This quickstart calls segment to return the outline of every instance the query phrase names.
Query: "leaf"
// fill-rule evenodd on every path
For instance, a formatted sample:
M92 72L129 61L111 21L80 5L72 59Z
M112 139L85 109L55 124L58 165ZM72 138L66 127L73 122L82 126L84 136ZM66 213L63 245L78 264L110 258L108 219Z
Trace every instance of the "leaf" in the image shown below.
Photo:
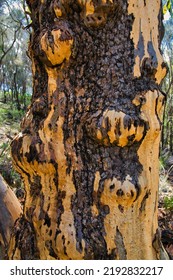
M167 0L167 1L163 7L163 12L164 16L168 11L170 14L172 18L173 16L173 0Z
M167 12L167 7L166 3L163 7L163 14L165 15Z
M165 197L164 200L164 204L165 208L169 210L173 210L173 196L169 197Z
M172 1L168 0L166 6L167 4L167 8L170 12L171 6L171 2Z

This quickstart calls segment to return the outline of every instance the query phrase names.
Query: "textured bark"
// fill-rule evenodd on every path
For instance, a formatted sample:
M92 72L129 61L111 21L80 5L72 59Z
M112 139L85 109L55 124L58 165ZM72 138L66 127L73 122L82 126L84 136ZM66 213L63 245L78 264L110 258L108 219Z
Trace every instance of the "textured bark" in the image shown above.
M161 245L158 229L157 216L158 177L158 157L164 95L159 86L166 72L160 51L162 25L161 10L161 1L115 0L42 1L28 0L28 4L31 10L33 31L29 47L32 60L33 78L33 92L32 103L22 124L22 132L12 141L12 153L14 164L24 180L26 195L24 214L12 239L9 255L11 259L157 259L166 257ZM25 245L22 236L18 235L19 229L28 240Z
M1 175L0 176L0 260L7 258L7 251L11 235L15 221L19 218L22 211L20 204L12 190L8 187L6 183L3 179Z

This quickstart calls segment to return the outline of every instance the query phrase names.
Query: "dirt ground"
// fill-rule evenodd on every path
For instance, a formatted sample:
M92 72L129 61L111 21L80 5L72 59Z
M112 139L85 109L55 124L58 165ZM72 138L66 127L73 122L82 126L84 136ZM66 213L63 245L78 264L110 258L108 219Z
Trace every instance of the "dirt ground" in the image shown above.
M173 184L171 172L169 175L165 170L165 173L163 177L163 172L161 172L160 177L159 195L158 214L158 221L161 233L162 241L163 244L171 259L173 259L173 198L172 200L171 207L166 208L165 198L166 199L171 199L173 196Z

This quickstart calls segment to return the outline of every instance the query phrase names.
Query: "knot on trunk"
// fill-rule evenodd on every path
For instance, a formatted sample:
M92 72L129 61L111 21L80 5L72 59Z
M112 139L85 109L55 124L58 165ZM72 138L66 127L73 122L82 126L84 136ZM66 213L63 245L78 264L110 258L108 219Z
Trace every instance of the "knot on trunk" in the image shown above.
M109 109L104 111L102 115L98 117L92 116L86 125L88 134L89 136L102 144L108 146L112 145L116 145L122 147L132 145L133 143L141 141L145 134L145 122L143 121L139 118L128 115L121 111L109 110Z
M117 18L119 18L119 16L121 8L120 1L115 1L117 2L111 0L107 1L101 0L103 1L91 1L93 0L88 1L84 1L78 0L78 2L82 8L81 17L84 21L84 24L88 27L97 27L102 26L105 24L106 24L108 16L112 13L117 14Z
M40 44L39 57L41 61L47 65L47 66L52 67L62 64L65 60L69 60L70 57L73 44L73 37L72 32L68 27L66 23L67 22L61 22L61 24L57 24L57 25L53 27L51 31L42 32L40 36Z
M101 201L104 205L106 202L106 201L110 201L112 205L114 205L118 204L121 212L123 211L123 207L128 207L132 205L133 203L137 198L140 190L139 191L139 186L137 187L130 176L128 175L127 175L124 181L121 181L116 178L106 180L104 186L104 190L101 197Z

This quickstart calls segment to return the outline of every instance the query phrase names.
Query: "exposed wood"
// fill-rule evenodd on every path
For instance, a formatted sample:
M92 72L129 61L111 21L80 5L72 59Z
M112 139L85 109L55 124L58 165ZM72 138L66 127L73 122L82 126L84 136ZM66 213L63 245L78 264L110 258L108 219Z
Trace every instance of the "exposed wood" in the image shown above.
M158 169L158 156L164 98L159 86L166 73L160 50L161 8L161 1L140 1L136 0L122 1L79 1L33 1L28 1L31 10L33 30L30 45L30 54L32 58L33 76L33 91L32 103L22 124L22 132L12 141L12 154L14 164L24 180L26 192L24 214L12 239L9 254L10 259L112 259L156 259L167 258L160 241L157 219ZM18 237L19 230L27 237L28 242L24 245L22 236ZM29 247L29 239L32 245Z
M1 175L0 176L0 258L1 260L7 257L7 251L12 231L15 221L19 218L22 211L20 204L17 198L14 193L3 179Z

